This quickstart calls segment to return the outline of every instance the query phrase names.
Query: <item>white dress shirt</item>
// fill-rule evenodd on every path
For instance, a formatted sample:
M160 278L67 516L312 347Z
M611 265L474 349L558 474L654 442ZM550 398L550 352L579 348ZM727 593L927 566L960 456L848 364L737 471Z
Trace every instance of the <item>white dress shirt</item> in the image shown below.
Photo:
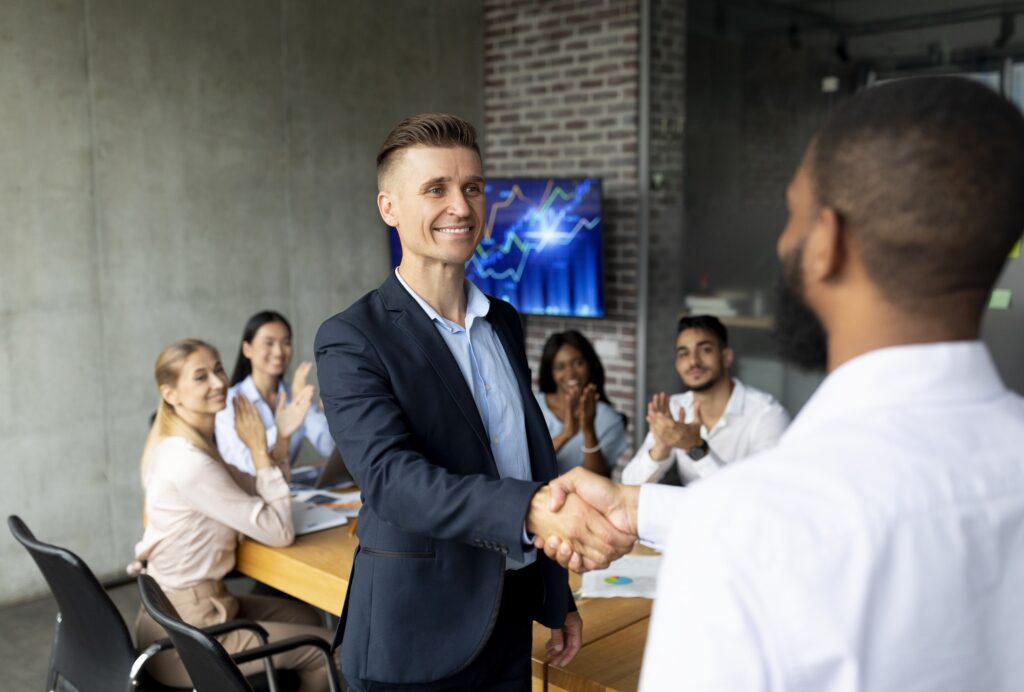
M985 346L976 341L886 348L863 355L839 367L825 380L774 449L685 490L648 484L641 488L638 524L643 539L667 543L641 679L641 690L854 692L861 691L999 692L1024 688L1024 399L1004 388Z
M266 429L268 451L273 448L277 440L275 413L259 392L250 374L243 380L228 389L226 408L216 414L215 433L218 450L227 463L251 475L255 475L255 466L248 448L239 437L235 428L234 397L240 393L253 403ZM336 448L324 413L314 401L300 426L293 434L289 442L289 465L295 462L303 438L308 439L322 457L329 457ZM291 401L290 387L281 379L278 388L278 398L285 396Z
M684 484L713 474L726 464L746 458L774 446L790 422L789 414L772 396L733 378L734 387L724 411L711 430L701 425L701 436L708 444L710 453L695 463L683 449L673 448L666 459L658 461L651 458L650 451L654 445L654 436L649 432L641 447L623 471L622 482L629 485L660 482L674 462ZM680 409L685 412L684 422L691 423L695 420L693 391L670 396L669 406L672 416L678 420Z

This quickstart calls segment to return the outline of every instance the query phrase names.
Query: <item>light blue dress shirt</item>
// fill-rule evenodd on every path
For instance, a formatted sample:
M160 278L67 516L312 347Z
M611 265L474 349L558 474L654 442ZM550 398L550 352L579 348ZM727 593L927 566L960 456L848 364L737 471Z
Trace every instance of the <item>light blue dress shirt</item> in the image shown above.
M432 321L457 363L473 396L487 435L500 477L530 481L532 477L523 411L523 400L508 357L498 336L486 318L491 304L486 295L470 281L466 281L467 304L464 327L443 317L409 287L396 268L395 273L398 280ZM535 549L530 549L524 555L524 563L507 558L507 568L517 569L532 563L536 558ZM530 544L524 528L523 543Z
M239 437L235 428L234 397L240 393L253 403L266 429L268 450L276 444L277 434L274 411L262 397L250 376L228 389L226 408L216 414L215 432L218 449L224 461L249 474L255 475L255 467L248 449ZM289 465L294 464L303 438L308 439L322 457L329 457L335 447L324 412L314 403L310 408L300 426L292 436L289 445ZM282 379L279 383L278 396L286 395L291 400L291 389Z

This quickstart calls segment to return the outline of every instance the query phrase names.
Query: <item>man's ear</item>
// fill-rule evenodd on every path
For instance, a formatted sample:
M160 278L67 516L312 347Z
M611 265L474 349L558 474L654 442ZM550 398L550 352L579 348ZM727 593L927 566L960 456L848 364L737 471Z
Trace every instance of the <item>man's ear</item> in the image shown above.
M725 369L731 369L733 364L734 358L734 353L731 347L727 347L723 349L722 356L723 365Z
M808 237L804 258L805 270L811 278L820 281L829 281L841 273L847 258L847 251L843 229L843 219L833 208L824 207L819 210L814 227Z
M397 227L397 211L395 203L391 193L384 191L378 192L377 204L381 217L388 226Z

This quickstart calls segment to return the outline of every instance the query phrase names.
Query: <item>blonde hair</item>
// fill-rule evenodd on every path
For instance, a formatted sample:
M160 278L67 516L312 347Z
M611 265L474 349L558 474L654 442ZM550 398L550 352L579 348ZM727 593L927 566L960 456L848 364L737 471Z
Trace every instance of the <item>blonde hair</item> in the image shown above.
M205 454L216 460L223 460L215 444L178 415L173 406L166 401L161 394L154 421L146 440L141 462L141 478L143 487L147 487L149 460L152 450L159 441L167 437L182 437ZM219 359L219 353L214 347L204 341L189 338L176 341L168 345L160 352L155 365L155 378L158 389L165 385L176 387L187 359L199 350L206 349Z

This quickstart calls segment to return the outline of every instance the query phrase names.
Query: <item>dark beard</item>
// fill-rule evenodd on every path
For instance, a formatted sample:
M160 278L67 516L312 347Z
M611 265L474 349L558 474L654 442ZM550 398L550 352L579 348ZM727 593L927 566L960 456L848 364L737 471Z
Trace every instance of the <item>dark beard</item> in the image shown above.
M695 387L688 387L689 391L696 392L703 392L707 391L717 384L721 380L721 376L710 379L704 383Z
M803 242L782 259L782 274L776 282L776 313L774 335L778 356L805 371L825 371L828 361L828 339L827 334L819 319L805 304L802 297L801 259L803 250Z

